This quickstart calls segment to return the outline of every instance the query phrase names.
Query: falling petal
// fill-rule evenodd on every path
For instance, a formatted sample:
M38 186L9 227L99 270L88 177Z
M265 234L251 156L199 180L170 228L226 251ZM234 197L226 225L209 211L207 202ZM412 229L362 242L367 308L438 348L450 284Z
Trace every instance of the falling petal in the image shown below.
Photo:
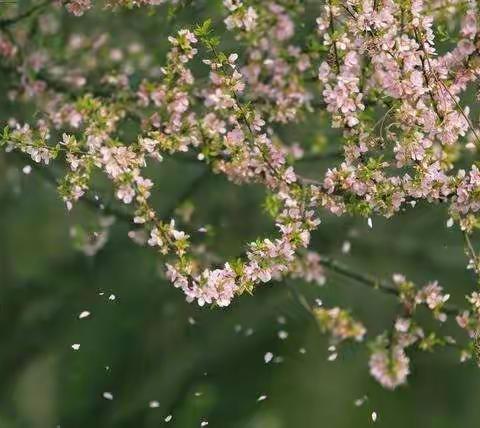
M332 362L336 360L338 356L338 354L336 353L334 353L330 355L329 354L328 361Z
M90 312L85 310L86 311L82 311L77 318L82 319L86 318L90 316Z
M110 392L104 392L103 394L103 398L107 399L108 400L113 400L113 394Z

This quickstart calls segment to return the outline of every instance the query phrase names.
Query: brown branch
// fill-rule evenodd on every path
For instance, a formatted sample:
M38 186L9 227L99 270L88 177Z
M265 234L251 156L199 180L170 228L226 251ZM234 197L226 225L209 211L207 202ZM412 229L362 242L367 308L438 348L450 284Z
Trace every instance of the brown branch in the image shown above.
M337 70L337 74L340 73L340 69L339 56L337 48L336 41L334 40L335 34L335 29L334 18L332 10L332 4L331 0L328 1L329 11L329 27L330 37L331 35L334 51L335 61Z

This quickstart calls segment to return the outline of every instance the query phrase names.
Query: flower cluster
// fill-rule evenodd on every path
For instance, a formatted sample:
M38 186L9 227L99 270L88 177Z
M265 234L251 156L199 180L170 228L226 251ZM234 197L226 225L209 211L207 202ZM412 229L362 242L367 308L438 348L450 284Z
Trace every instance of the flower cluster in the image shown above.
M423 305L429 309L437 320L444 322L447 320L447 314L445 313L446 303L449 299L451 295L443 293L443 288L435 281L429 283L419 289L411 282L406 280L405 276L398 274L393 274L393 282L398 290L400 301L408 313L412 314L418 305Z
M370 374L384 387L392 390L406 383L408 375L410 374L410 359L406 354L405 349L425 339L425 332L410 319L400 317L395 320L393 331L390 335L383 334L375 338L371 346L371 353L369 362ZM422 347L422 341L419 346Z
M331 334L333 340L336 342L352 339L358 341L362 341L366 333L365 327L359 322L353 319L351 315L345 310L336 307L331 309L321 308L317 308L313 311L316 317L322 330Z
M405 383L410 371L409 365L410 361L403 348L398 346L394 346L389 349L381 349L372 353L369 363L371 375L383 386L388 389L393 389Z
M92 3L91 0L72 0L66 3L66 9L71 13L76 16L81 16L88 10L92 7Z

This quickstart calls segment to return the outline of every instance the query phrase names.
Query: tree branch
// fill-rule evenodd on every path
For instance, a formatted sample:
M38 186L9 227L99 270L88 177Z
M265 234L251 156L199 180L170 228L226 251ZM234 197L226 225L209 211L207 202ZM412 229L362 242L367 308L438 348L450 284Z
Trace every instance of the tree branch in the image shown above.
M348 278L361 285L381 291L386 294L392 295L398 297L400 294L399 290L393 284L383 280L374 278L366 274L360 273L355 271L348 266L343 264L340 262L328 257L322 256L321 259L321 263L325 268L342 276ZM459 308L453 305L445 305L442 310L449 315L457 315L461 312Z
M53 2L53 0L44 0L43 2L31 7L30 9L11 18L0 20L0 29L3 29L15 24L39 12L45 8Z

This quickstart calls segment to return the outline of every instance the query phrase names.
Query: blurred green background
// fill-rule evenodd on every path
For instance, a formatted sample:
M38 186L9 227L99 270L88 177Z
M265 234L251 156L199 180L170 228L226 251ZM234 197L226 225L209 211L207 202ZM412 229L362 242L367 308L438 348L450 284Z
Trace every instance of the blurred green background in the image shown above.
M155 427L161 426L196 427L208 420L209 427L258 428L360 428L372 425L371 412L378 413L377 427L473 428L480 426L480 370L471 363L460 365L454 349L424 354L411 350L412 370L408 385L394 392L385 391L368 375L368 354L364 346L343 346L336 361L328 362L328 338L320 335L314 322L285 283L273 283L259 288L253 297L243 296L227 309L201 309L185 302L182 294L161 278L162 262L153 252L133 244L127 236L129 226L118 220L109 230L109 242L92 258L77 250L69 232L76 227L91 228L98 220L97 212L81 204L68 214L53 187L36 169L28 176L21 172L26 163L12 154L0 154L0 428ZM460 231L446 228L446 212L442 206L419 206L388 221L374 217L372 230L365 221L322 214L322 224L313 239L312 249L334 256L361 271L388 278L397 271L420 283L437 278L459 304L475 282L466 270ZM149 173L158 186L154 196L159 212L168 213L183 194L194 207L192 220L195 225L212 225L214 231L205 241L226 259L239 253L243 243L274 228L261 206L265 192L255 186L238 187L207 171L205 166L170 158ZM161 13L148 17L145 12L97 13L78 20L63 16L60 31L64 35L87 28L110 33L117 45L139 39L160 55L166 48L165 33L212 15L221 29L218 2L196 2L193 7L179 12L169 24ZM366 324L371 338L392 325L397 313L393 299L330 274L324 288L294 280L288 282L310 301L320 297L326 306L343 305ZM340 141L315 114L303 125L276 128L283 140L308 145L321 133L326 134L332 148ZM21 108L2 100L1 117L32 115L28 106ZM329 163L304 164L304 173L320 175ZM353 245L349 255L342 254L342 243L347 240ZM450 322L442 331L463 334ZM266 365L263 355L272 351L275 360ZM77 319L83 310L92 312L88 319ZM367 400L358 408L353 402L366 396ZM279 339L279 331L289 332L286 340ZM107 187L100 195L109 204ZM103 392L111 392L113 400L104 399ZM77 342L82 346L76 352L70 347ZM1 81L2 93L7 89L5 78ZM159 406L152 409L150 402L158 400Z

